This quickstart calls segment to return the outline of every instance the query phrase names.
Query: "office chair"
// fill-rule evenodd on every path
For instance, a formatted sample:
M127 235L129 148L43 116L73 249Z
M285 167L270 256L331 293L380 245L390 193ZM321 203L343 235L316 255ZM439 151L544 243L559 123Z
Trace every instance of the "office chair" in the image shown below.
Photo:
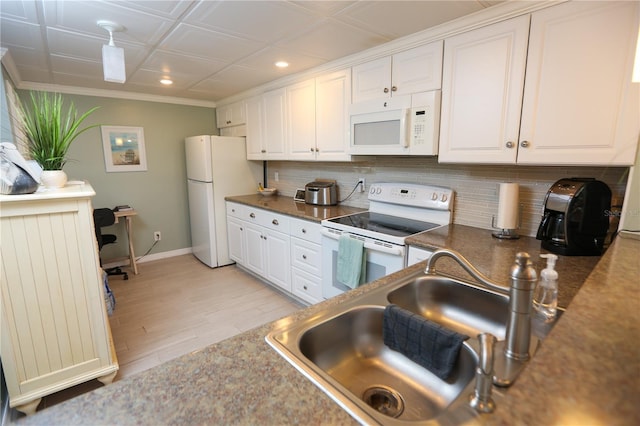
M102 234L101 229L102 227L109 226L115 223L115 216L113 211L108 208L97 208L99 209L94 209L93 214L96 238L98 243L99 251L101 251L102 247L107 244L111 244L116 242L117 237L112 234ZM104 269L107 275L122 275L124 280L128 280L128 272L122 271L120 267ZM100 264L102 267L102 259L100 259Z

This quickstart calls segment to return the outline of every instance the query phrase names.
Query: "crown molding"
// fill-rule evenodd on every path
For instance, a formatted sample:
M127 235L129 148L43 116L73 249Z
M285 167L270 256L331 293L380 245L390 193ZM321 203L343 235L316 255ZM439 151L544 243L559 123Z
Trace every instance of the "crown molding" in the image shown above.
M18 89L25 90L33 90L64 93L68 94L132 100L173 104L214 108L216 107L216 102L166 96L154 95L125 91L98 89L92 89L80 87L29 82L23 81L16 85Z

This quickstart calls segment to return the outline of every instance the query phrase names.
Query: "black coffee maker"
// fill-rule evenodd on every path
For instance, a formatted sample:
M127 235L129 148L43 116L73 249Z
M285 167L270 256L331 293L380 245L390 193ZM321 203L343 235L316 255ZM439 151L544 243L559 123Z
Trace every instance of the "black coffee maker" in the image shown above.
M609 211L611 207L611 191L605 183L591 178L571 178L560 180L553 184L546 195L542 219L537 232L536 238L542 241L542 248L557 254L572 256L582 256L601 255L609 226Z

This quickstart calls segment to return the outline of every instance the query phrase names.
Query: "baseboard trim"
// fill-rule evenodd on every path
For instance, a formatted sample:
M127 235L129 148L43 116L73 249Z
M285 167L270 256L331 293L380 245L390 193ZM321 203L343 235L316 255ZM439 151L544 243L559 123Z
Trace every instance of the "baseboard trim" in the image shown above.
M136 262L141 263L164 259L168 258L192 253L192 248L188 247L190 248L186 248L151 254L138 258ZM126 258L124 260L108 263L102 265L105 269L109 268L125 266L129 266L129 262Z

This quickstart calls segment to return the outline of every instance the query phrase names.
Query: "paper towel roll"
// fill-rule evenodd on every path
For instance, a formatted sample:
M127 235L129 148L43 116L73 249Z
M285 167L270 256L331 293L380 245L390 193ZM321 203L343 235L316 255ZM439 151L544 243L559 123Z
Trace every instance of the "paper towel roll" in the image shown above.
M496 226L501 229L518 229L519 184L515 183L501 183L499 189L499 202L497 220Z

